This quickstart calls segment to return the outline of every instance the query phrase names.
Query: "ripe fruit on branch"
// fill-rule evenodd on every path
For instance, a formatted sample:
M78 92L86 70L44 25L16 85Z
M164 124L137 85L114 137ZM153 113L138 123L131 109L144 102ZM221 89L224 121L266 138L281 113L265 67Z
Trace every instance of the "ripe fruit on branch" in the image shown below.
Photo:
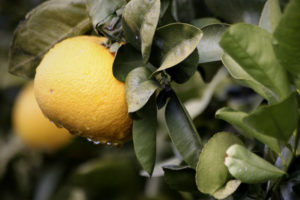
M132 121L129 116L127 110L127 105L125 95L124 84L113 77L112 68L114 59L114 55L102 44L106 39L102 37L88 36L78 36L67 39L55 45L44 57L37 69L34 83L35 95L38 103L44 114L58 125L66 128L73 134L86 137L98 142L117 145L121 144L131 138L131 133Z

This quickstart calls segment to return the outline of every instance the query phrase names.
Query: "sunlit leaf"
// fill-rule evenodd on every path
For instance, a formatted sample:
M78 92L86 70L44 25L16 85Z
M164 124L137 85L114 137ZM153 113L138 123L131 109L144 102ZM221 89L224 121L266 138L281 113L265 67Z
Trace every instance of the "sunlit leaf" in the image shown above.
M85 1L83 0L66 0L62 1L58 0L50 0L41 4L30 12L26 17L25 21L19 25L15 31L9 55L9 69L10 73L28 78L33 78L35 74L35 70L45 53L57 43L66 38L82 34L91 29L91 22L86 12Z
M281 102L276 104L265 106L260 107L253 112L246 116L243 121L249 126L261 133L281 140L287 142L295 129L296 129L298 122L298 118L299 114L298 110L298 106L295 93L292 93L290 96Z
M236 178L240 180L245 183L262 183L267 181L271 179L279 178L285 174L285 172L277 168L271 164L250 151L241 145L235 144L230 147L226 152L225 164L232 175Z
M287 97L291 92L290 86L286 71L282 67L277 60L275 55L273 51L272 42L272 35L267 31L254 25L246 24L241 23L234 25L227 29L227 30L222 37L220 43L226 54L227 54L247 72L250 76L270 90L271 90L278 95L277 100L278 102L283 99Z
M225 153L228 147L234 144L242 144L241 140L233 134L226 132L219 132L214 135L206 144L203 149L200 155L196 170L196 182L199 190L203 193L210 194L212 195L226 183L230 179L230 175L227 168L224 164Z
M151 176L154 167L156 156L156 136L157 118L156 114L157 114L155 98L153 94L147 103L142 109L137 112L139 119L135 119L133 122L133 141L135 153L138 160L142 166L145 171Z
M160 0L131 0L126 6L124 10L122 18L122 22L124 33L126 40L134 46L139 50L141 49L142 55L144 62L147 62L151 52L151 48L154 35L159 18L160 12Z
M255 128L249 126L245 123L243 122L244 118L248 116L248 114L244 112L236 111L230 108L227 107L219 109L216 113L216 118L225 120L226 121L245 133L246 134L257 139L265 144L271 148L271 149L279 154L281 150L279 143L279 141L275 138L268 135L266 135L255 130Z
M161 60L160 65L157 71L160 71L174 66L181 62L185 59L194 51L203 35L201 30L189 24L179 23L172 23L159 28L157 30L155 37L155 43L159 48L161 52Z
M282 65L293 74L299 77L300 71L300 36L299 32L300 28L300 11L299 13L300 8L300 4L299 0L291 0L285 9L281 19L274 33L273 46L277 57Z
M221 24L222 23L219 19L211 17L206 17L197 19L191 21L191 24L201 29L209 25L217 24Z
M227 182L225 186L217 190L213 195L216 199L224 199L226 198L236 191L239 186L240 186L241 182L240 180L231 180Z
M169 134L171 139L173 143L185 162L191 166L192 168L196 168L197 163L202 146L200 138L196 129L190 117L185 108L182 104L174 92L166 106L165 114L165 118L167 125Z
M142 108L147 102L149 99L159 86L159 84L155 81L151 79L149 79L151 74L151 71L144 67L138 67L131 71L128 75L126 79L126 86L125 88L126 98L128 106L128 112L131 113L135 112Z

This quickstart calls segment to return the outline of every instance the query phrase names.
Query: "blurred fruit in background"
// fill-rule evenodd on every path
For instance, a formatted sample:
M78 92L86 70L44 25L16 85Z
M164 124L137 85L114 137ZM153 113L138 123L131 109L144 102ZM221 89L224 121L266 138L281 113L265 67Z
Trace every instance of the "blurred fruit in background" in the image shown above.
M34 83L30 82L23 88L16 100L13 111L13 127L16 133L29 147L44 150L55 150L70 142L72 136L66 129L62 128L58 128L57 126L44 116L39 107L34 96L34 91L33 84Z

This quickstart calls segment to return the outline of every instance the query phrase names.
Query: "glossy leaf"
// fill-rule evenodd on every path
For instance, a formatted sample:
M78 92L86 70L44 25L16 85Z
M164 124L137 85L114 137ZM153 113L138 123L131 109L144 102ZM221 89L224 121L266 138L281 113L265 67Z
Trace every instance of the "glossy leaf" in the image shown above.
M200 152L202 147L200 138L196 129L190 117L185 108L180 101L174 92L173 92L168 103L167 104L165 112L165 118L167 125L169 134L172 141L178 151L186 163L193 168L195 168L199 157Z
M235 144L230 147L226 152L225 164L232 175L236 178L242 181L242 182L251 184L258 183L262 183L267 181L271 179L279 178L285 174L285 172L277 168L271 164L250 151L241 145Z
M156 70L159 71L164 70L168 68L172 67L178 64L188 57L195 49L203 35L201 30L189 24L179 23L173 23L164 26L157 29L155 37L155 43L161 51L161 58L160 67Z
M220 0L205 0L205 2L207 6L213 14L224 19L230 23L243 22L254 24L258 24L259 19L262 8L263 8L264 0L232 0L228 1Z
M35 74L35 70L45 53L57 43L66 38L82 34L91 29L91 23L87 14L86 13L85 0L66 0L62 1L58 0L50 0L41 4L30 12L26 17L25 21L19 25L15 31L9 55L9 69L10 73L27 78L33 78Z
M203 37L197 46L197 47L199 54L199 63L205 63L209 62L218 61L221 59L221 55L223 51L219 45L219 42L221 37L224 32L228 27L228 25L226 24L211 24L213 25L209 25L202 28L203 33Z
M204 17L206 18L202 18L196 19L191 21L191 24L201 29L209 25L217 24L221 24L222 23L219 19L211 17Z
M137 158L139 162L142 166L145 171L151 176L154 167L156 156L156 138L157 116L157 112L156 108L155 95L152 96L147 103L142 109L137 112L139 119L135 119L133 122L133 141L135 153Z
M281 150L279 143L277 139L268 135L264 135L264 134L257 131L256 131L254 127L251 127L245 123L244 122L244 118L248 116L248 114L244 112L236 111L230 108L226 107L225 108L219 109L216 113L216 118L224 120L231 124L240 130L241 130L246 134L257 139L262 142L268 146L274 151L279 154Z
M265 106L260 107L253 112L246 116L243 121L249 126L254 128L257 131L265 135L269 135L270 136L281 140L287 142L295 129L296 129L298 122L298 115L299 115L297 102L295 93L292 93L288 98L279 103L271 105Z
M166 182L170 187L171 188L175 190L184 191L193 192L197 191L197 187L195 181L195 170L186 166L165 166L163 167L164 173L164 177Z
M271 103L276 103L278 100L278 95L273 91L269 88L268 88L264 85L255 79L255 77L246 72L234 59L225 53L224 53L221 58L224 65L227 69L233 78L237 79L237 80L251 88Z
M213 195L214 198L219 199L224 199L226 198L236 191L239 186L240 186L241 182L240 180L231 180L227 182L225 186L217 190Z
M299 0L291 0L285 9L281 19L274 33L273 46L277 57L282 65L289 71L293 74L299 77L300 71L300 36L299 32L300 28L300 11L299 13L300 8L300 4Z
M149 99L159 86L159 84L155 81L149 78L151 74L150 70L144 67L138 67L131 71L128 75L126 79L126 84L125 88L126 98L128 106L128 112L131 113L138 111L140 109L146 104Z
M269 31L269 32L273 32L278 24L281 16L281 11L280 7L279 0L267 0L265 4L260 18L259 25L261 27Z
M101 33L110 38L119 41L121 36L122 30L121 23L121 14L123 9L126 4L126 0L86 0L87 4L88 11L93 23L94 28L96 32Z
M272 41L272 36L270 33L263 29L253 25L240 23L232 26L224 33L220 42L221 47L224 49L225 53L231 57L250 75L257 81L278 95L277 100L278 102L288 96L291 92L290 85L288 80L286 71L282 67L277 60L275 54L274 55L271 39Z
M233 134L226 132L220 132L216 134L212 138L211 137L204 147L200 155L196 170L196 183L198 188L200 192L207 194L211 194L212 195L219 189L230 179L230 175L224 163L225 153L228 147L234 144L242 144L241 140Z
M137 67L144 66L145 66L143 62L141 54L134 48L129 44L124 44L126 45L122 45L118 50L113 64L113 73L115 77L116 78L124 83L127 76L130 71Z
M195 72L197 70L199 57L198 52L197 50L194 50L185 60L178 64L173 67L166 70L167 72L175 82L179 83L183 83L189 80L190 78Z
M151 48L154 35L159 18L160 12L160 0L131 0L126 6L124 10L122 18L122 22L124 33L126 40L134 46L139 50L141 49L142 54L144 62L147 62L151 52Z

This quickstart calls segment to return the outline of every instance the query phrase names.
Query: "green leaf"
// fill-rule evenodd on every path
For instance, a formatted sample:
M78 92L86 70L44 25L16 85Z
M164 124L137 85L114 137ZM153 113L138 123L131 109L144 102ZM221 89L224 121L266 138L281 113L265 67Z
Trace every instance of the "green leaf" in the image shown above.
M267 0L265 4L260 18L259 25L261 27L269 31L269 32L273 32L280 21L281 13L280 5L278 0Z
M122 23L125 37L127 41L137 48L139 50L141 49L143 60L145 63L148 61L151 51L152 42L154 37L155 30L158 23L160 12L160 0L131 0L126 6L123 13Z
M126 98L128 106L128 112L131 113L135 112L142 108L148 101L149 99L159 86L159 84L155 81L149 78L151 75L151 71L144 67L139 67L134 69L128 74L128 75L126 79L126 84L125 88Z
M137 158L139 162L142 166L145 171L151 176L153 171L156 157L156 138L157 116L157 112L156 108L155 95L152 96L144 107L136 113L140 119L133 120L133 141L135 153Z
M33 78L35 74L35 70L45 53L57 43L66 38L86 33L87 31L91 29L91 23L87 14L84 0L66 0L62 1L58 0L51 0L43 3L27 14L25 21L18 26L14 34L9 56L9 72L16 75L28 78Z
M222 53L223 51L219 45L219 42L221 37L224 32L228 27L228 25L226 24L211 24L213 25L209 25L202 28L203 33L203 37L197 46L197 47L199 54L199 63L204 63L216 61L219 61Z
M258 183L262 183L272 179L278 178L285 174L285 172L277 168L271 164L250 151L241 145L236 144L228 148L226 152L225 164L232 175L236 178L240 180L245 183L253 184Z
M216 113L215 117L226 121L242 131L248 135L252 137L254 137L265 144L271 149L277 153L280 154L281 149L279 143L277 139L268 135L265 135L255 130L255 128L249 126L245 123L244 122L244 118L248 116L248 114L243 112L233 110L233 109L226 107L219 109Z
M104 34L105 36L110 38L111 39L119 41L121 37L122 30L121 23L121 16L122 10L126 4L126 0L86 0L87 4L88 11L93 23L94 28L96 32Z
M227 182L225 186L217 190L213 195L214 198L219 199L224 199L226 198L236 191L239 186L240 186L241 182L240 180L231 180Z
M224 163L225 153L228 147L234 144L242 144L241 140L236 136L230 133L226 132L219 132L214 135L206 144L203 149L200 155L196 170L196 180L197 186L200 192L207 194L211 194L212 195L219 189L230 179L230 175Z
M155 43L161 51L161 59L160 66L156 71L161 71L174 66L178 64L188 57L195 49L197 45L202 37L202 31L194 26L189 24L179 23L173 23L164 26L157 29L155 37Z
M293 74L299 76L300 72L300 31L299 33L300 27L300 4L299 0L291 0L285 9L281 19L274 33L273 47L276 55L281 64L289 71Z
M197 191L197 187L195 181L195 170L189 167L185 166L163 166L164 173L164 177L166 182L170 187L170 188L175 190L192 192Z
M261 11L263 7L264 1L262 0L232 0L228 1L220 0L205 0L205 2L210 11L215 15L224 19L230 23L244 22L254 24L258 24L259 19Z
M231 57L225 53L224 53L221 58L224 65L227 69L233 78L237 79L237 80L251 88L271 103L276 103L278 100L278 95L261 83L248 73Z
M197 19L191 21L191 24L201 29L209 25L217 24L221 24L222 23L219 19L211 17L206 17Z
M263 29L253 25L240 23L232 26L224 33L221 39L220 44L224 51L237 63L251 76L258 82L278 95L277 102L287 97L291 92L291 90L286 71L282 67L277 60L275 54L274 55L271 39L272 41L272 36L270 33Z
M195 127L190 117L185 108L180 101L174 92L172 92L172 96L167 104L165 112L165 118L167 125L169 134L171 139L173 143L185 162L194 169L196 167L200 152L202 147L201 140Z
M173 67L166 70L167 72L175 82L179 83L183 83L189 80L190 78L195 72L197 70L199 57L198 53L199 52L195 49L185 60L178 64Z
M143 62L141 54L134 48L129 44L124 44L126 45L122 45L118 50L113 64L113 73L116 79L121 80L119 81L125 82L127 76L130 71L137 67L144 66L145 66Z
M270 136L281 140L287 142L295 129L296 129L298 122L298 117L299 113L298 110L298 106L296 98L296 93L292 93L290 96L281 102L276 104L266 106L262 106L257 109L253 112L246 116L243 121L249 126L254 128L257 131L265 135L269 135Z

